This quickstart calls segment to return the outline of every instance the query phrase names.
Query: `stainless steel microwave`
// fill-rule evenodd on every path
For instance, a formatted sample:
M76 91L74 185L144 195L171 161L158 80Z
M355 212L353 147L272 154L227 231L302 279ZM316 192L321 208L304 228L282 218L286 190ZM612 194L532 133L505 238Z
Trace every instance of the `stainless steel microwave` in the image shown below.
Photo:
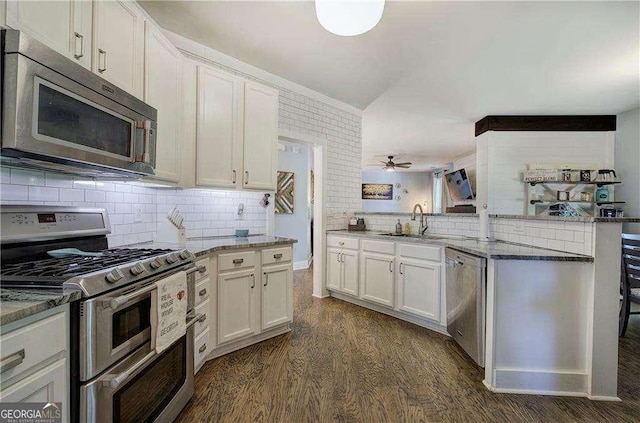
M41 43L16 30L2 30L2 88L1 111L2 163L6 165L42 169L102 179L135 179L154 174L156 149L157 110Z

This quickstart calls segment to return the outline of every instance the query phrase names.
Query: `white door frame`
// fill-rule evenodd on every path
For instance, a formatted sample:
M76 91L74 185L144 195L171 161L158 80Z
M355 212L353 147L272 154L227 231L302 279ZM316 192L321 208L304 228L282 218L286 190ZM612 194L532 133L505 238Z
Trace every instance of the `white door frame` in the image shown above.
M325 210L326 192L326 185L325 181L327 168L326 139L316 137L285 129L279 129L279 140L303 144L307 145L313 149L314 171L314 196L313 213L314 217L313 250L313 296L321 298L329 296L328 292L325 285L325 275L326 227L326 214ZM267 234L273 236L275 231L275 219L272 205L267 215ZM275 197L271 203L275 203Z

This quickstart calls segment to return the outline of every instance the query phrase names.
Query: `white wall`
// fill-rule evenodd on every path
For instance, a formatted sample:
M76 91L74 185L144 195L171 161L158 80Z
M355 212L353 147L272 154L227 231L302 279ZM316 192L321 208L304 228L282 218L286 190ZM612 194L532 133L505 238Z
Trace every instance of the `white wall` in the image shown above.
M418 203L422 205L425 213L430 213L432 209L432 176L430 172L398 172L376 171L364 171L362 174L362 183L389 184L394 184L393 200L362 200L362 211L367 212L412 212L414 204ZM396 184L401 184L400 188L396 188ZM405 188L409 193L404 193ZM400 195L400 200L395 199Z
M282 141L278 142L285 147L285 151L278 150L278 171L294 172L294 214L275 214L275 235L284 237L293 238L299 241L293 245L293 259L297 269L307 267L310 251L309 245L310 227L308 196L309 182L309 148L305 145L289 143ZM294 147L298 149L297 153L293 151Z
M594 164L596 168L614 168L615 145L614 132L500 132L488 131L478 137L477 149L477 166L478 204L488 203L489 213L517 215L525 214L525 187L522 172L526 170L527 164L535 163L546 164L564 163L569 164Z
M615 157L616 155L615 167L618 177L624 182L616 187L616 200L626 202L623 208L627 216L640 216L640 108L618 115L617 119L616 144ZM624 232L640 233L640 225L636 224L626 224L622 226Z

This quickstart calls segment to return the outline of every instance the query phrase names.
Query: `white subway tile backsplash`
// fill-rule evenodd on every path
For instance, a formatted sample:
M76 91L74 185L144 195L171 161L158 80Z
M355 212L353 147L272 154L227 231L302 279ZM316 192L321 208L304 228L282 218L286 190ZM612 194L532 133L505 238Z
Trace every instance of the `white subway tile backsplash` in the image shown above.
M36 201L59 201L59 189L55 188L47 187L33 186L29 186L28 191L29 199Z
M5 203L9 201L25 201L29 200L28 194L28 190L24 186L18 185L11 185L3 183L0 192L0 197L2 202Z
M32 171L23 169L12 169L10 178L11 184L20 185L45 186L45 178L43 172Z
M59 193L60 201L67 202L84 201L85 197L84 190L80 190L72 189L60 188Z

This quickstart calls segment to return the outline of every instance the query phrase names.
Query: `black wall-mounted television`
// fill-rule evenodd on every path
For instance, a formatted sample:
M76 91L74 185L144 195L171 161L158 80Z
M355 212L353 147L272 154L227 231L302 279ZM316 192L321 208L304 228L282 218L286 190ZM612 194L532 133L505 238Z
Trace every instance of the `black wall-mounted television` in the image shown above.
M444 175L450 197L454 201L474 200L474 196L470 181L464 168L448 173Z

